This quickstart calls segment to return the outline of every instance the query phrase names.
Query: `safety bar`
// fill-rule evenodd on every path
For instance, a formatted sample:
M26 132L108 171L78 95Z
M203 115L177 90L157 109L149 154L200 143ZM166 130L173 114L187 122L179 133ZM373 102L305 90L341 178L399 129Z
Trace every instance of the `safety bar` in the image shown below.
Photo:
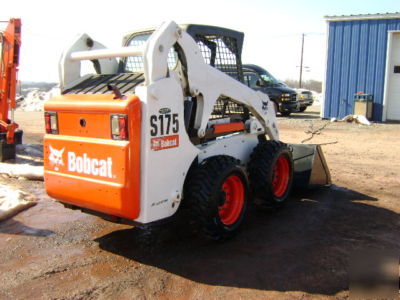
M141 47L129 46L131 47L123 47L115 49L104 49L88 51L83 51L75 52L71 53L70 59L73 61L88 60L116 57L139 56L143 56L143 48Z

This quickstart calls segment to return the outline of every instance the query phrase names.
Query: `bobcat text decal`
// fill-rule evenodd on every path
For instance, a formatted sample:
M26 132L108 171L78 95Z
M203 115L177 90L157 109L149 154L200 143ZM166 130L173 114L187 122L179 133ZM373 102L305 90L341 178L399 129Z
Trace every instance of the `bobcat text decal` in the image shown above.
M113 177L112 172L112 158L108 157L107 159L103 159L89 158L85 152L82 156L78 156L73 152L68 152L68 171L87 174L98 176L111 178Z
M152 138L151 141L151 149L155 151L167 149L177 147L179 147L179 135L175 135L173 136L169 136L157 138Z
M104 159L91 158L85 153L79 157L75 152L69 151L67 154L68 161L67 164L68 171L77 173L103 177L113 178L112 168L113 162L111 156ZM56 149L49 145L50 152L49 157L50 164L54 169L55 171L59 171L61 166L64 166L63 157L64 147L60 150Z

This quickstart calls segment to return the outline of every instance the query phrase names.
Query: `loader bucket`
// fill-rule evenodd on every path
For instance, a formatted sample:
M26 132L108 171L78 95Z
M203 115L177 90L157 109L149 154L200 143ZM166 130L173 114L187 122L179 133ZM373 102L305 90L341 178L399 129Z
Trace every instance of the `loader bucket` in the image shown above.
M311 188L321 186L331 186L331 179L330 172L328 167L320 145L314 144L291 144L293 151L294 169L294 173L293 188Z

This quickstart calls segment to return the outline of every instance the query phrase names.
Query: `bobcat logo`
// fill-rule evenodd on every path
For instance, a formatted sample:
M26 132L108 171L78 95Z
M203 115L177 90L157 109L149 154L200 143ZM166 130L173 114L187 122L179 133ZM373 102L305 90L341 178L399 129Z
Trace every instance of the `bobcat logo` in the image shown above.
M268 113L268 102L264 101L262 101L262 109L265 115L266 114Z
M54 167L54 170L59 171L59 166L63 166L64 165L62 156L65 149L66 148L62 148L61 150L54 149L50 144L49 146L50 152L49 157L50 165Z

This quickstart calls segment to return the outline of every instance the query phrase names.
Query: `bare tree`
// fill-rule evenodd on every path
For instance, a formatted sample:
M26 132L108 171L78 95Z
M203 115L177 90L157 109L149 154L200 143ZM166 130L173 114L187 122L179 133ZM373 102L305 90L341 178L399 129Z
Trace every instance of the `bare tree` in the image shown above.
M320 93L322 90L322 82L320 81L314 80L310 79L312 80L308 80L302 83L302 87L309 90L315 91ZM299 87L299 83L298 80L289 79L285 79L287 80L284 80L284 83L290 87L294 88L298 88Z

